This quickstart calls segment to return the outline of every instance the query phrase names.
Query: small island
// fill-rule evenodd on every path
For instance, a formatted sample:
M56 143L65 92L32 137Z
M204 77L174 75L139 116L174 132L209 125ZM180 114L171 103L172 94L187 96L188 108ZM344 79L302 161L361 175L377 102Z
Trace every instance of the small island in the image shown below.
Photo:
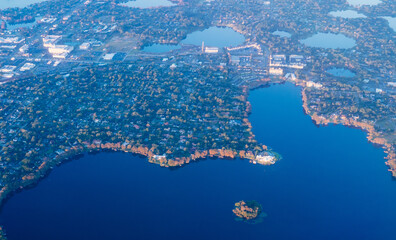
M235 204L235 209L234 207L233 212L239 219L246 220L250 220L255 219L260 216L260 215L262 211L262 207L258 202L254 201L246 201L246 202L242 200L236 203Z
M0 240L5 240L6 239L6 235L1 225L0 228Z

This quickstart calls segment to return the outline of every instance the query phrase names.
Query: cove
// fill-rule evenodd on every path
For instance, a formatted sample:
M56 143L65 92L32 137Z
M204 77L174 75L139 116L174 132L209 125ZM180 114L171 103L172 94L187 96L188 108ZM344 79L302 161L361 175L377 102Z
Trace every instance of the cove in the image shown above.
M249 100L252 104L252 113L249 117L258 140L282 154L283 159L272 166L254 165L242 160L223 160L213 159L196 162L177 169L167 169L148 163L146 159L127 154L106 152L86 155L79 159L67 162L56 168L35 187L16 194L6 201L0 213L0 224L5 227L10 240L29 239L77 239L262 239L281 240L285 239L308 240L393 239L396 222L396 181L392 180L384 163L384 152L368 143L362 131L341 126L316 127L309 117L303 113L300 89L288 83L252 91ZM235 202L242 200L257 200L268 215L262 223L253 225L235 221L231 211Z
M324 33L318 33L306 39L302 40L300 40L300 42L310 47L322 48L341 49L348 49L353 47L356 45L356 41L354 39L347 37L346 36L342 34Z

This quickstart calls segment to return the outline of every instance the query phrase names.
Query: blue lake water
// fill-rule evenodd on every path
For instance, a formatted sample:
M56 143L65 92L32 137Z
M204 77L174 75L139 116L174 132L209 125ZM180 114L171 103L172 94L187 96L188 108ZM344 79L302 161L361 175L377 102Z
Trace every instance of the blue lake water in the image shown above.
M396 32L396 17L382 17L388 21L390 27Z
M281 37L285 37L290 38L291 36L291 34L290 33L285 31L280 31L278 30L274 32L271 34L276 35Z
M181 41L181 44L188 44L201 46L203 41L206 46L213 47L217 47L221 48L241 45L245 40L244 36L230 28L214 27L209 28L202 31L196 31L189 34L187 36L184 40ZM142 51L146 52L157 53L169 52L169 51L181 48L180 44L178 45L164 44L154 44L143 48Z
M129 7L138 8L147 8L166 7L177 5L167 0L137 0L133 1L129 1L125 3L122 3L121 5Z
M328 70L327 71L327 72L335 76L339 77L343 77L350 78L355 76L356 74L349 70L344 68L332 68Z
M302 40L300 40L300 42L310 47L323 48L342 49L346 49L354 47L356 45L356 41L353 39L346 36L342 34L324 33L318 33L306 39Z
M154 44L143 48L142 51L154 53L159 53L168 52L174 50L182 48L180 46L180 45L161 44L160 44Z
M253 112L250 117L257 140L270 146L283 155L283 159L272 166L254 165L242 160L205 160L172 170L149 164L146 159L119 153L102 153L94 155L87 155L80 159L68 162L56 168L34 188L17 193L6 202L0 213L0 224L5 226L10 240L29 239L51 240L88 239L102 240L107 239L210 239L337 240L362 239L366 240L393 239L396 222L396 183L387 171L383 151L368 143L363 132L341 126L316 127L303 112L299 88L286 84L253 91L250 97ZM255 225L235 221L231 211L234 203L242 199L259 201L268 215L263 222Z
M353 6L358 6L367 5L372 6L377 5L381 3L381 0L347 0L348 3Z
M204 40L205 46L216 47L222 48L223 47L237 46L242 44L245 40L244 36L230 28L226 27L227 28L219 27L211 27L202 31L197 31L187 35L186 39L180 42L186 44L198 45L200 46Z
M43 2L48 0L0 0L0 9L13 8L17 7L20 8L26 7L32 4Z
M33 22L31 23L14 24L7 24L7 30L14 30L20 28L31 28L36 25L36 22Z
M353 10L344 10L342 11L335 11L328 13L331 15L335 17L350 18L365 18L367 17L363 14L361 14Z

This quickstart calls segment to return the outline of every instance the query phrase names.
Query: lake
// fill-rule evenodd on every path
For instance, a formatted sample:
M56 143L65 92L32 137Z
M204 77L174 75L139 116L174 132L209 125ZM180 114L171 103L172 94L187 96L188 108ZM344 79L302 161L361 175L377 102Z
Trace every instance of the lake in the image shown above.
M341 126L316 127L309 117L303 113L300 89L289 84L254 90L248 99L252 104L252 113L250 117L255 135L259 141L272 147L283 156L282 160L271 166L254 165L242 160L203 160L178 169L172 170L149 164L146 159L120 153L108 153L90 154L57 167L35 187L16 194L5 203L0 214L0 224L5 226L10 240L38 239L42 240L95 239L234 239L309 240L393 239L396 222L396 183L387 171L382 150L368 143L362 131ZM263 222L255 225L235 221L232 210L234 203L241 200L255 200L262 204L264 210L268 215Z
M348 78L355 77L353 76L357 75L348 69L344 68L332 68L326 71L332 75L339 77L343 77Z
M353 6L358 6L367 5L372 6L377 5L381 3L381 0L347 0L348 3Z
M300 42L310 47L323 48L342 49L346 49L354 47L356 45L356 41L353 39L346 36L342 34L324 33L318 33L306 39L302 40L300 40Z
M181 41L179 45L163 44L154 44L143 48L142 51L146 52L157 53L169 52L169 51L181 48L180 44L185 44L201 46L203 41L205 44L205 46L222 48L225 47L229 47L241 45L245 40L244 36L230 28L216 27L211 27L202 31L196 31L191 33L187 35L185 39Z
M20 28L31 28L37 24L37 22L36 21L29 23L13 24L8 24L7 22L7 30L14 30Z
M382 17L387 20L390 27L396 32L396 17Z
M149 8L166 7L173 6L177 5L167 0L137 0L135 1L129 1L125 3L122 3L121 5L129 7L138 8L143 8L141 9Z
M21 28L32 28L37 25L37 21L43 19L40 17L36 17L34 22L28 23L12 24L8 24L7 22L7 30L13 30Z
M211 27L202 31L198 31L191 33L187 35L186 39L181 41L182 44L202 45L202 42L204 42L205 46L216 47L221 48L242 45L245 40L244 36L230 28L226 27Z
M353 10L344 10L342 11L333 11L329 13L331 15L335 17L350 18L365 18L367 17L363 14L361 14Z
M26 7L32 4L43 2L48 0L0 0L0 9L13 8L17 7L20 8Z

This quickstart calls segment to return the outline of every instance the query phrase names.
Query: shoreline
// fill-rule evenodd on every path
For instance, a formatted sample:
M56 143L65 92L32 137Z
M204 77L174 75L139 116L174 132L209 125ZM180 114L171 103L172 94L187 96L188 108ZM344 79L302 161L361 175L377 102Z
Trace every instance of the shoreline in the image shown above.
M295 84L302 87L301 92L303 104L303 109L306 114L310 116L314 123L319 126L328 126L329 124L333 124L342 125L347 127L354 128L361 130L367 133L367 138L370 143L377 147L382 148L387 156L385 158L387 161L384 163L389 167L388 171L391 172L393 178L396 178L396 152L395 146L388 142L388 140L382 137L380 137L380 133L376 131L373 124L358 121L354 119L351 119L343 115L331 118L327 118L316 113L311 112L308 107L308 99L305 92L306 87L297 83Z
M47 176L53 168L65 162L74 160L82 155L92 153L97 153L109 151L114 152L128 153L145 158L151 163L159 165L162 167L171 168L180 167L191 162L202 160L207 158L230 159L235 159L239 158L243 160L249 160L249 163L265 165L273 165L278 159L271 161L261 163L257 160L258 154L253 153L253 151L221 149L213 149L198 151L198 150L191 154L190 156L171 159L167 159L166 157L155 155L146 147L115 143L85 143L81 146L77 146L66 149L64 153L57 155L54 159L44 161L34 173L23 176L20 183L11 186L7 185L0 189L0 211L5 201L14 194L30 187L30 186L34 187L39 181ZM266 152L273 153L264 144L263 146Z
M199 161L207 158L232 159L240 158L254 164L271 165L281 159L280 155L274 152L265 145L262 145L264 151L275 158L270 161L258 161L259 154L255 153L251 150L216 149L198 150L186 157L177 157L173 159L169 159L163 155L156 155L150 151L147 146L136 146L125 142L123 143L104 143L95 139L92 143L84 142L81 145L68 148L61 154L52 159L44 158L43 162L34 173L31 173L22 177L20 184L16 184L12 186L7 185L0 189L0 210L5 200L15 192L17 192L37 183L49 173L53 167L57 166L68 160L72 160L80 155L85 154L108 151L116 152L131 153L140 157L147 158L148 162L159 165L162 167L180 167L193 161ZM330 124L340 124L347 127L356 128L367 132L367 138L370 143L382 148L387 155L385 164L388 166L392 176L396 178L396 158L395 147L384 138L379 137L379 133L375 131L374 126L370 124L357 121L343 116L339 116L329 119L311 112L308 108L308 100L305 91L305 81L299 80L292 82L295 86L302 86L301 92L304 112L311 117L313 123L319 126L326 126ZM246 86L241 89L246 100L250 91L258 88L269 87L273 84L280 84L286 81L276 82L266 80L258 81L252 86ZM251 103L248 101L246 112L248 116L251 112ZM247 123L251 126L250 121Z
M7 238L2 226L0 226L0 240L6 240Z
M139 146L123 143L103 143L95 139L92 143L85 142L78 146L71 147L65 150L65 152L57 156L53 159L46 159L35 172L22 177L20 184L16 184L12 186L7 185L0 189L0 211L6 201L15 194L26 189L32 188L48 175L54 167L58 166L66 162L75 160L85 154L105 152L107 151L114 152L126 153L146 159L151 163L159 165L166 168L177 168L189 163L209 158L228 159L236 159L249 160L251 164L271 165L282 158L270 149L263 145L264 151L275 155L275 160L264 164L257 162L258 155L252 151L224 149L219 149L197 150L186 157L179 157L172 159L168 159L164 156L155 155L145 146ZM375 131L374 126L370 124L361 122L351 119L349 119L344 116L328 119L315 113L311 113L308 108L308 100L305 92L306 86L306 82L302 80L298 80L291 82L296 86L300 86L304 112L311 117L313 123L319 126L327 126L330 124L340 124L345 126L362 130L367 132L367 138L369 142L377 147L381 147L387 155L385 164L389 167L389 170L396 179L396 157L395 148L383 138L379 137L379 133ZM281 84L287 82L285 79L277 83L277 79L264 79L258 81L251 85L242 87L243 96L247 99L250 91L260 88L270 87L274 84ZM0 225L0 240L6 240L7 238L4 229ZM247 101L248 105L246 111L247 116L251 113L251 103Z

